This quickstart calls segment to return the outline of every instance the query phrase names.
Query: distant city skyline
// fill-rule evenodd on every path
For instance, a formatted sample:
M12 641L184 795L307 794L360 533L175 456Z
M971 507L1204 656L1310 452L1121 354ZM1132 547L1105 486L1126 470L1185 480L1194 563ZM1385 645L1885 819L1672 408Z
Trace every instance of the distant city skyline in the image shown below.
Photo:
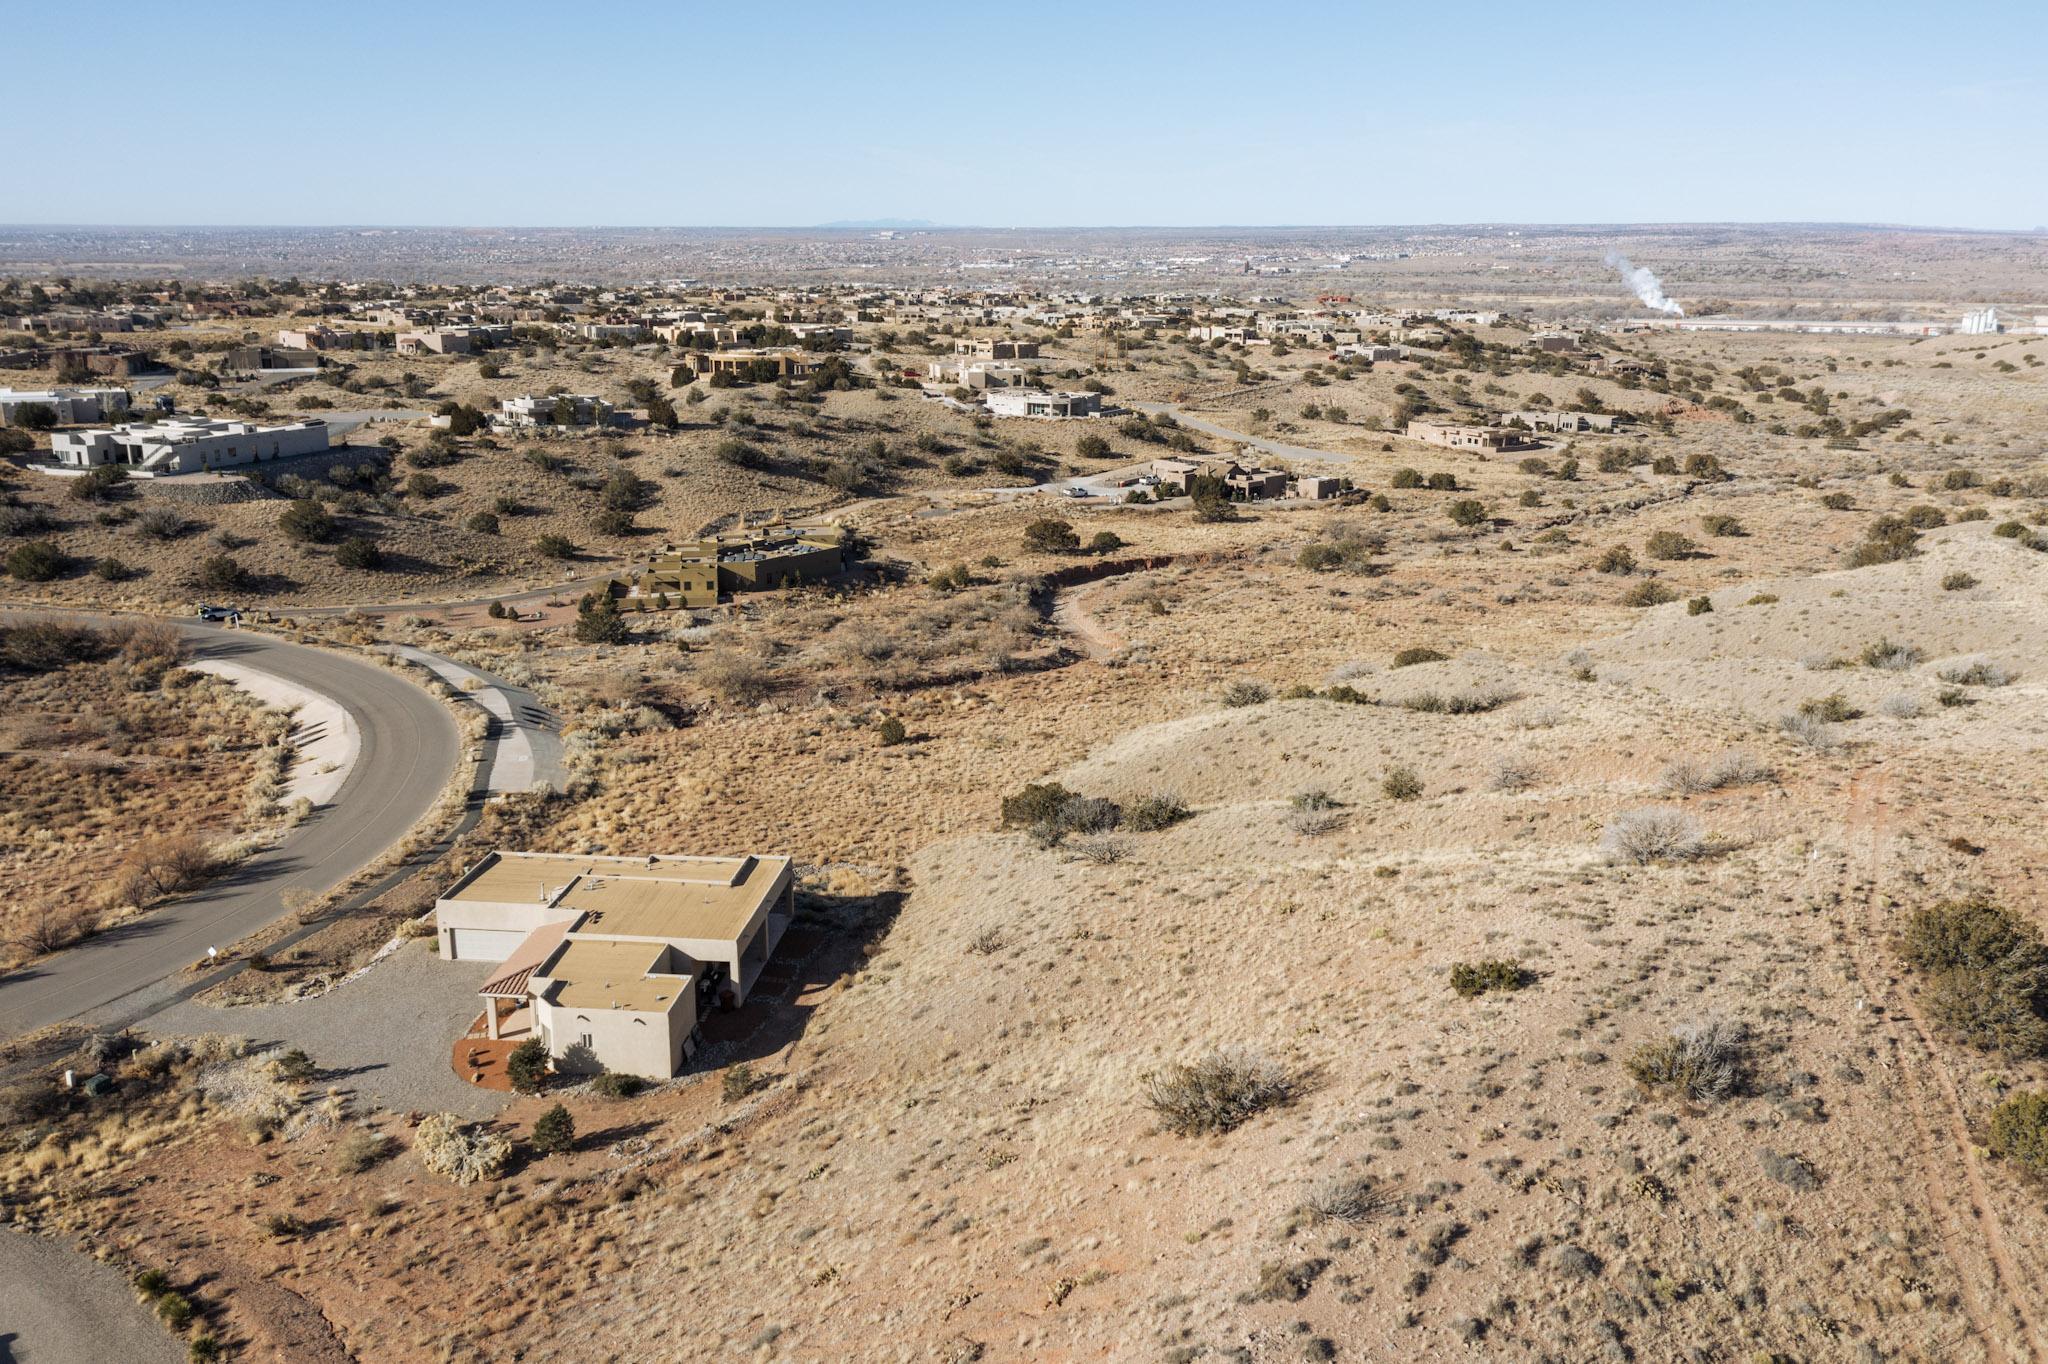
M2038 69L1985 74L1987 52L2042 64L2048 15L2037 3L1730 5L1671 13L1601 2L1548 9L1479 2L1420 10L1381 5L1043 4L995 22L986 11L911 4L876 10L802 2L767 8L660 4L403 6L383 0L289 12L240 0L203 0L182 9L115 9L88 25L60 7L15 7L8 30L45 80L75 79L78 91L32 140L45 174L16 174L0 194L0 222L30 226L647 226L795 228L890 219L979 228L1815 222L2030 231L2048 222L2048 137Z

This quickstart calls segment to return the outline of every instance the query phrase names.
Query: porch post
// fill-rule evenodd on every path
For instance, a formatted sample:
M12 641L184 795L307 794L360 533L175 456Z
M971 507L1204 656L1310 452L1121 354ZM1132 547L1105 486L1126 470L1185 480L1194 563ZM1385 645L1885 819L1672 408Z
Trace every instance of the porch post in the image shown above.
M492 1040L500 1040L500 1031L498 1002L495 997L486 997L487 1037Z

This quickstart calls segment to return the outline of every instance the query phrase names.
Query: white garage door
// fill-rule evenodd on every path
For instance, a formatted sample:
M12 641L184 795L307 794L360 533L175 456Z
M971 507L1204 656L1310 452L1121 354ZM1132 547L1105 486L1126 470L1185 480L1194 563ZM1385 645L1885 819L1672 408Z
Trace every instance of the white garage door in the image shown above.
M525 937L525 933L515 930L496 930L465 928L452 929L452 955L454 959L465 960L504 961Z

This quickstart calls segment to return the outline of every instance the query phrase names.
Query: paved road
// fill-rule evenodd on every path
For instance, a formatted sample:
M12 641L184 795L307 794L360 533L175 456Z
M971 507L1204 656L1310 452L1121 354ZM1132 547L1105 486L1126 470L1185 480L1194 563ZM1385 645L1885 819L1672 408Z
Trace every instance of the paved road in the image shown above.
M116 1269L77 1252L58 1241L0 1227L0 1364L179 1364L187 1353L136 1299L124 1277Z
M333 800L285 838L200 891L139 920L0 979L0 1036L16 1035L101 1010L120 1013L141 993L204 957L207 946L228 944L284 915L281 898L294 889L316 895L344 880L402 839L436 801L459 755L459 735L453 720L437 700L396 673L359 661L250 633L181 623L179 628L195 641L195 655L244 662L334 698L346 708L360 729L361 743L357 764Z

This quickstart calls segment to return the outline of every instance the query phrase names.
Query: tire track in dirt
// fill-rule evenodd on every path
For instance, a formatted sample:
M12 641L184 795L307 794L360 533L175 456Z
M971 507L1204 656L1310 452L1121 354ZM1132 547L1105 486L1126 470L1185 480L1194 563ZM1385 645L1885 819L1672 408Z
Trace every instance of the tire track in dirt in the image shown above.
M1883 1008L1884 1032L1890 1042L1900 1088L1911 1122L1915 1158L1944 1254L1958 1275L1961 1305L1991 1364L2039 1364L2048 1357L2038 1308L2030 1303L2030 1284L2042 1282L2020 1268L1994 1206L1969 1129L1967 1114L1931 1029L1908 989L1899 988L1882 954L1885 929L1881 890L1888 826L1889 773L1877 767L1851 776L1846 796L1846 832L1851 841L1841 902L1842 926L1853 970L1864 1001ZM1860 931L1848 921L1849 907L1860 896L1864 921Z

